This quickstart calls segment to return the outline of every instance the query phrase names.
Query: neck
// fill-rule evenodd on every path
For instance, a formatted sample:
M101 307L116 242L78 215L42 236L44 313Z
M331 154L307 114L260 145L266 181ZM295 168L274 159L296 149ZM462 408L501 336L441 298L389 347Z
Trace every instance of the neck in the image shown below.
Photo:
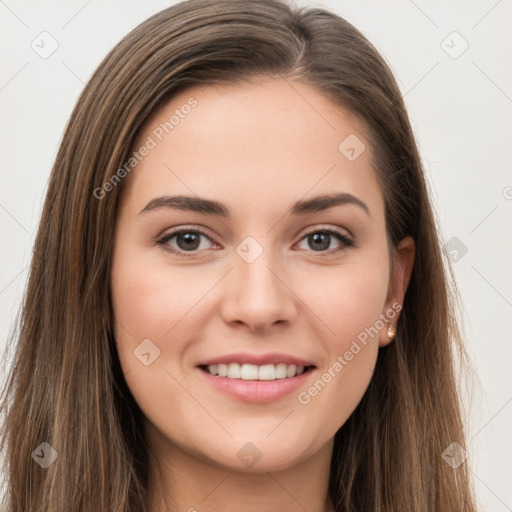
M330 462L332 451L332 442L327 443L322 449L309 458L299 462L288 468L275 471L244 472L217 465L212 461L194 456L182 450L159 434L148 438L148 445L150 449L148 493L148 512L200 512L204 511L215 512L261 512L263 506L265 511L310 512L334 512L328 493Z

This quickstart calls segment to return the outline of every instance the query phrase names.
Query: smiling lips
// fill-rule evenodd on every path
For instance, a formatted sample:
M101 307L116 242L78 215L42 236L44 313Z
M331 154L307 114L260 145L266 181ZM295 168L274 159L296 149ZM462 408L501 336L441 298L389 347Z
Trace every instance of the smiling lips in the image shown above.
M300 375L309 367L314 365L312 362L285 354L273 353L257 355L246 353L238 353L218 357L201 362L198 366L214 376L225 377L232 379L255 380L270 380L290 378Z
M248 402L267 402L279 399L302 386L311 372L316 366L309 361L284 354L253 355L249 354L232 354L202 362L197 367L213 387L238 399Z

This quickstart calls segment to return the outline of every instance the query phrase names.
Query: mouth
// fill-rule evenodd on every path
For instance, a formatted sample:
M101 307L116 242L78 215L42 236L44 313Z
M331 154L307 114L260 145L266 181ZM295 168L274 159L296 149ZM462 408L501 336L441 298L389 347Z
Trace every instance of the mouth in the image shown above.
M266 403L278 400L292 393L305 385L317 367L305 360L279 355L255 357L254 356L238 354L203 362L196 367L202 379L211 387L235 399L250 403Z
M297 365L293 364L289 365L285 363L258 365L246 363L242 364L236 363L220 364L200 365L199 368L213 376L222 377L230 379L240 379L248 381L272 381L280 379L287 379L294 378L316 367L313 365Z

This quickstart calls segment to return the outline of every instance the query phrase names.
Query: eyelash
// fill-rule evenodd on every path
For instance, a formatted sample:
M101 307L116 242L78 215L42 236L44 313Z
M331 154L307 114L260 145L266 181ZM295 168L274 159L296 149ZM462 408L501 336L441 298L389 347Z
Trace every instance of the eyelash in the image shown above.
M332 235L340 241L343 245L341 247L324 251L314 251L322 257L345 250L348 248L357 246L354 240L347 237L342 231L332 227L329 228L320 226L305 233L300 240L301 241L311 234L319 233ZM181 257L191 257L195 255L197 250L191 251L179 251L167 245L167 242L179 234L188 233L193 233L202 235L212 241L210 236L201 230L194 228L182 228L171 232L158 239L157 242L163 249Z

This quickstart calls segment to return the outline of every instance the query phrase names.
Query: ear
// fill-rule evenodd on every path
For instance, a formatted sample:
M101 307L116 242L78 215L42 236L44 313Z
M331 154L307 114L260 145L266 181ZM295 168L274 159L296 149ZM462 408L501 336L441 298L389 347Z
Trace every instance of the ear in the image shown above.
M412 237L406 237L396 246L393 266L391 273L387 297L384 309L383 314L389 319L384 328L379 334L379 346L382 347L386 346L392 341L393 337L388 338L388 329L391 324L396 329L397 322L402 308L404 298L410 279L414 262L415 252L415 244Z

